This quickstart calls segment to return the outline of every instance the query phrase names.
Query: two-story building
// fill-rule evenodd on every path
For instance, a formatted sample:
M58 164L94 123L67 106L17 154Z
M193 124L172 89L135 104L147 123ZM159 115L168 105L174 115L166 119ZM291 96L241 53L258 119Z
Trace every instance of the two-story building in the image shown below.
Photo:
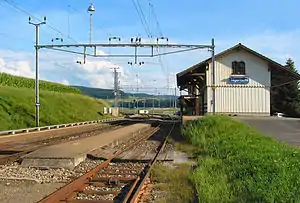
M181 109L185 115L201 115L215 111L214 113L230 115L250 115L269 116L271 113L271 98L273 89L289 81L300 80L300 75L293 72L286 67L256 52L241 44L237 45L220 53L215 56L215 86L212 82L212 59L210 58L199 63L177 74L177 84L181 90L186 90L189 94L180 96ZM285 75L279 80L281 75ZM213 100L213 90L215 95Z

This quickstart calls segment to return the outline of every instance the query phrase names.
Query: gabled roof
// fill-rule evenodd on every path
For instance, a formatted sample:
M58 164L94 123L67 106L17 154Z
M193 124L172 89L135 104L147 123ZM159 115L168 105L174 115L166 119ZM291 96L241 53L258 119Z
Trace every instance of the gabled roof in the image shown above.
M224 51L219 53L220 54L215 55L215 59L217 60L220 57L228 54L232 52L233 51L242 49L266 61L276 67L291 73L293 76L300 80L300 76L299 74L292 71L287 67L280 64L253 50L239 43L239 44L236 45ZM200 66L211 62L211 57L207 59L195 65L194 65L187 69L177 74L177 78L182 76L186 74L191 72Z

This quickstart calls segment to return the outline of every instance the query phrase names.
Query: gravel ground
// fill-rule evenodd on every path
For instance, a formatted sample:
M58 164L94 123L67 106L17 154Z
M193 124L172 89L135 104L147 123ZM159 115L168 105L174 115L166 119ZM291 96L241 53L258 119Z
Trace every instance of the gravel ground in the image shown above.
M103 162L102 160L93 160L87 159L87 160L78 165L74 170L58 169L52 169L42 170L34 168L28 168L20 166L17 162L7 165L0 166L0 202L5 202L14 203L20 202L24 203L31 202L35 202L59 188L74 178L82 175L96 166ZM107 167L106 171L117 172L121 169L136 171L140 170L147 164L141 163L112 163ZM77 199L99 199L99 198L108 200L112 198L112 195L107 195L103 196L99 195L86 195L80 193ZM115 190L111 188L102 188L89 186L87 189L108 190ZM127 190L125 185L120 185L119 189ZM99 176L103 177L107 176L103 173L100 173ZM131 175L127 175L123 177L135 177Z
M64 183L69 182L72 178L77 177L82 175L93 168L97 165L103 161L99 161L87 159L87 160L78 165L74 170L69 170L61 168L62 169L50 169L44 170L33 168L22 167L21 165L16 162L13 163L8 165L1 165L0 168L0 178L3 179L12 180L10 179L19 180L27 180L34 181L41 184L44 183Z
M57 169L42 170L33 168L28 168L22 167L16 162L8 165L4 165L0 166L0 202L7 203L28 203L35 202L59 188L64 185L68 182L73 178L78 177L102 162L104 161L89 160L88 159L79 165L73 170Z
M97 160L85 159L87 160L76 166L74 170L60 169L49 169L45 170L39 169L22 167L18 162L0 166L0 202L11 203L20 202L24 203L31 202L35 202L54 191L73 179L84 174L99 164L103 162L102 160ZM105 171L116 172L123 169L129 171L136 172L141 170L147 165L144 163L111 163ZM87 195L80 193L77 198L80 199L112 199L114 195ZM123 191L119 198L122 198L126 192L131 187L122 184L118 187ZM91 187L87 189L108 190L108 188ZM97 175L101 177L106 176L104 171ZM133 175L121 175L124 177L137 177ZM119 143L119 148L123 143Z
M24 181L4 180L0 180L0 202L5 203L31 203L36 202L41 199L45 196L49 194L53 191L59 188L65 184L59 183L41 184L34 181Z

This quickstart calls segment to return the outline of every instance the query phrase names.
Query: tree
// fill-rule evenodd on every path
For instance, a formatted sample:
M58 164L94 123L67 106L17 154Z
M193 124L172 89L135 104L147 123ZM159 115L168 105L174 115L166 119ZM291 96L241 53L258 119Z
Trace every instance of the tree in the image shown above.
M276 73L272 75L272 80L276 81L277 84L279 84L277 87L273 88L271 93L272 109L273 112L281 112L293 117L299 117L300 115L300 96L299 85L297 80L291 78L290 74L286 72L285 74L280 73ZM297 73L293 60L289 58L286 62L286 67L290 69L293 72ZM286 84L284 85L279 85L281 84ZM288 84L287 82L288 79Z

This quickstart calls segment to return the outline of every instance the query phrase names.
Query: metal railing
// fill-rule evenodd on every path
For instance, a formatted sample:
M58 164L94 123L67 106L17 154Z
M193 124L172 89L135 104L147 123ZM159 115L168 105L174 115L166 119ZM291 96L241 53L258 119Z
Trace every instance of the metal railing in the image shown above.
M107 122L120 120L124 118L122 117L118 117L116 118L112 118L100 120L86 121L82 122L70 123L66 124L62 124L47 126L38 127L22 129L12 130L4 131L0 131L0 136L9 135L19 134L33 132L37 132L47 130L64 128L69 127L79 126L92 124L99 123L103 123Z

